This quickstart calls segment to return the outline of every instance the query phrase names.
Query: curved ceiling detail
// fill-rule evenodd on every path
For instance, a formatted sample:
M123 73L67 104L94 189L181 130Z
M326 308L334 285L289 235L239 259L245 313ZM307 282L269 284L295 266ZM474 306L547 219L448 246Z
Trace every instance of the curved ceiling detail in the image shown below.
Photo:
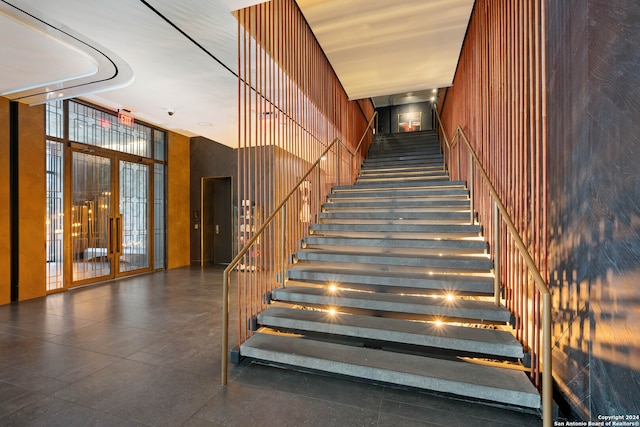
M11 77L0 82L0 95L14 101L18 101L32 105L43 103L53 99L66 99L126 86L133 81L134 73L130 66L117 55L102 46L75 33L70 29L40 18L34 13L20 7L19 3L0 0L0 38L14 41L0 45L0 57L12 59L0 65L2 75Z

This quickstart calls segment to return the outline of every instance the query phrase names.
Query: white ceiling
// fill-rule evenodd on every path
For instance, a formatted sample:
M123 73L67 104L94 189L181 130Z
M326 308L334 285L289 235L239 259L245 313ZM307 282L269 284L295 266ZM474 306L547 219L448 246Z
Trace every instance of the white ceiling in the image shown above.
M256 0L48 0L0 0L0 96L32 104L52 99L79 97L113 110L128 109L138 119L190 136L200 135L232 147L237 146L237 79L234 74L237 66L237 23L231 12L239 8L261 2ZM296 0L351 99L375 97L377 106L407 99L405 92L428 96L428 89L450 86L474 0Z

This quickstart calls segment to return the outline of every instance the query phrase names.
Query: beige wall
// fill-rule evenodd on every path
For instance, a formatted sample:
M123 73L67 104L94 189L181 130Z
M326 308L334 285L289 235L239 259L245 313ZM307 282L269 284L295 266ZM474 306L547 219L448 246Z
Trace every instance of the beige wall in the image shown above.
M189 190L190 180L190 138L169 131L168 136L168 177L167 200L167 268L175 268L190 265L190 194Z
M10 263L10 187L9 162L10 161L9 126L9 102L7 99L0 97L0 304L6 304L10 302L10 282L11 278Z

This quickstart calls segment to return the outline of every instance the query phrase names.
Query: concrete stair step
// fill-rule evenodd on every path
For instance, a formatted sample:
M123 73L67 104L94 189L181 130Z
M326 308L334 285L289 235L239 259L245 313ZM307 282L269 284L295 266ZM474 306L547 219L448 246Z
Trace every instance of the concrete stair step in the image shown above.
M395 153L402 152L427 151L436 154L442 154L438 143L434 144L423 140L419 141L409 141L405 142L397 141L391 143L387 142L373 140L368 152L368 156L374 155L378 153L383 153L388 152Z
M406 188L402 190L394 191L387 189L370 189L366 188L356 189L352 191L334 191L327 196L327 202L338 202L345 199L358 199L377 200L381 199L402 200L419 200L423 199L427 200L432 198L451 199L468 199L468 190L463 188L448 188L447 187L432 189L420 189Z
M404 183L396 181L386 182L374 182L358 183L348 186L338 186L334 187L334 191L346 190L378 189L427 189L439 187L465 186L465 181L452 181L447 178L446 179L414 180Z
M310 332L347 337L351 339L379 341L389 345L400 344L435 348L487 355L497 358L508 358L521 359L524 355L522 346L510 331L444 324L437 325L429 322L420 322L398 319L338 313L327 316L327 312L280 307L271 307L258 315L258 323L263 326L299 332Z
M440 171L439 172L419 175L410 175L399 174L395 177L382 176L380 177L372 175L361 176L356 179L356 185L380 182L417 182L428 181L449 180L449 176L446 172Z
M389 230L382 231L378 230L359 229L355 230L347 228L340 228L341 225L348 226L352 226L349 224L319 224L311 227L328 227L326 228L311 230L311 234L318 236L329 237L358 238L391 239L408 239L412 238L419 239L436 239L442 237L442 233L435 230L413 231L406 229L402 229L397 231ZM460 239L480 237L480 233L474 232L460 231L458 232L448 232L447 238L452 239L456 238ZM431 225L408 225L405 227L431 227ZM381 227L384 225L373 225L370 227ZM432 227L438 226L437 224Z
M397 165L392 166L394 167L385 168L381 168L373 170L362 170L360 173L361 176L376 175L382 175L392 173L418 173L439 172L443 172L442 165L422 166L414 166L408 167Z
M415 179L420 178L427 179L433 177L445 177L448 179L447 173L441 169L430 171L386 171L382 173L377 172L363 173L357 178L356 182L367 182L371 180L390 179L388 180L401 179Z
M442 224L464 224L470 222L470 213L457 212L461 214L459 219L451 217L447 218L435 217L430 219L408 218L402 216L398 218L389 217L389 214L385 214L385 218L377 218L367 215L360 214L360 217L353 217L349 218L339 217L334 218L330 217L321 217L319 223L326 224L394 224L399 222L403 224L421 225ZM322 214L331 214L326 212ZM376 212L379 214L383 212Z
M375 137L368 151L383 150L395 150L407 148L424 149L431 149L440 150L440 145L436 138L430 138L399 140L400 139L392 140L383 138L379 139Z
M401 206L397 208L383 207L373 207L369 206L365 207L359 206L352 207L346 206L341 206L337 204L331 204L324 207L324 212L329 213L355 212L359 211L362 215L366 216L372 213L387 213L391 214L402 213L414 213L418 214L423 213L437 213L460 212L466 212L469 217L469 205L450 206L434 204L427 206L415 206L413 207Z
M481 226L476 224L443 224L421 225L415 225L409 224L405 225L396 223L395 224L314 224L309 227L314 232L311 234L321 234L329 232L368 232L391 233L397 232L406 233L422 233L437 234L444 238L447 235L462 235L477 236L482 230ZM385 237L382 233L379 237Z
M343 208L363 208L365 213L367 208L390 208L394 209L407 208L447 207L454 207L458 208L462 207L469 208L470 203L468 199L455 199L434 197L434 198L424 200L402 199L384 201L386 200L379 201L375 199L365 199L357 201L351 201L348 199L340 199L332 200L331 203L326 203L322 205L322 211L328 211Z
M457 211L429 212L418 212L400 209L391 209L381 212L363 212L355 209L351 210L345 209L333 212L329 208L325 211L320 213L320 218L321 222L325 222L334 220L339 221L341 220L346 221L350 220L363 221L386 220L393 220L408 221L412 220L433 221L448 221L452 222L469 221L470 217L469 213Z
M402 162L403 167L415 166L419 167L426 166L439 166L442 168L444 163L442 159L435 158L423 159L419 158L413 159L403 159L400 157L390 157L386 158L382 158L369 160L365 160L362 165L362 170L374 170L377 168L387 168L397 166L399 162Z
M421 269L457 271L464 272L484 272L489 273L493 266L493 262L486 254L474 255L446 255L412 254L408 253L380 254L365 252L358 252L340 251L325 249L304 249L294 253L294 261L312 263L349 264L350 268L357 268L357 265L373 264L372 268L377 269L384 268L387 272L392 268L402 271L409 271L407 267L417 267ZM366 269L366 265L361 268Z
M368 157L364 160L363 164L375 164L379 162L387 162L391 161L400 162L412 162L417 161L426 164L433 164L438 163L442 166L444 162L444 157L438 152L433 152L426 150L405 150L407 151L370 152Z
M356 238L327 237L312 235L306 236L303 240L303 247L308 248L333 248L340 249L344 251L351 250L363 251L368 250L372 252L395 253L426 253L437 254L444 253L448 254L453 253L461 254L468 253L486 253L487 249L487 245L482 239L412 239Z
M364 196L356 194L351 194L353 195L338 197L328 196L327 203L322 206L328 206L333 203L337 204L346 203L394 203L399 204L425 202L437 201L444 202L448 202L454 200L460 201L460 200L468 202L468 196L465 194L457 196L441 195L436 194L424 196L416 196L408 197L387 195L378 197Z
M420 188L416 189L412 188L396 189L389 188L383 189L354 188L350 190L334 190L328 197L331 199L335 199L357 197L368 197L372 198L385 197L401 197L405 198L420 197L428 197L432 196L457 198L464 197L468 197L468 189L462 187L448 187Z
M457 299L452 302L445 298L400 294L390 294L339 289L334 291L324 287L295 286L287 286L287 288L280 288L273 290L272 295L273 300L296 304L327 308L333 307L341 311L349 312L351 310L392 317L396 314L401 314L410 318L439 318L444 321L457 319L464 320L474 323L508 323L510 319L510 312L503 307L499 307L489 301L465 299Z
M441 181L431 181L427 182L423 185L415 185L415 183L411 183L412 185L404 187L400 187L396 185L391 185L383 186L378 183L368 183L356 185L342 186L334 186L330 194L367 192L399 192L428 191L426 192L435 191L466 190L466 183L463 181L457 181L443 180Z
M374 381L447 393L522 407L538 409L540 405L540 395L523 372L490 366L484 366L462 361L456 361L389 352L376 349L357 347L311 340L295 336L275 335L258 333L242 344L240 351L243 356L277 364L371 380Z
M358 269L353 266L336 267L325 265L317 265L299 264L291 267L287 270L287 278L291 281L290 285L294 286L296 282L319 285L337 283L353 289L391 294L396 293L415 294L422 295L426 293L431 294L439 294L474 295L479 296L493 295L494 287L493 277L489 275L475 275L455 273L438 273L430 274L423 272L412 272L404 270L384 271L362 268Z

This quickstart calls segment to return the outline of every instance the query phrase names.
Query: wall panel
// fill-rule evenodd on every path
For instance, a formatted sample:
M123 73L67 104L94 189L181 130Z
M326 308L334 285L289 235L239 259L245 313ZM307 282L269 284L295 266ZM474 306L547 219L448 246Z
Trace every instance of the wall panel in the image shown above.
M30 107L24 104L19 104L18 116L19 120L18 154L19 208L19 299L24 300L46 295L45 272L45 231L46 175L45 161L46 151L44 135L45 131L45 110L44 105Z
M10 103L8 99L0 97L0 305L10 303L11 266L10 221L10 145L9 126L10 116L9 107Z
M640 414L640 299L640 172L640 101L640 4L635 1L575 1L549 2L555 13L549 15L549 88L553 102L549 102L549 122L550 200L550 278L554 291L556 347L554 353L557 381L566 398L569 410L575 418L591 419L600 414Z
M191 223L190 196L188 189L190 184L190 138L172 132L168 132L168 153L167 166L168 170L167 203L167 269L175 268L190 265L190 228Z

